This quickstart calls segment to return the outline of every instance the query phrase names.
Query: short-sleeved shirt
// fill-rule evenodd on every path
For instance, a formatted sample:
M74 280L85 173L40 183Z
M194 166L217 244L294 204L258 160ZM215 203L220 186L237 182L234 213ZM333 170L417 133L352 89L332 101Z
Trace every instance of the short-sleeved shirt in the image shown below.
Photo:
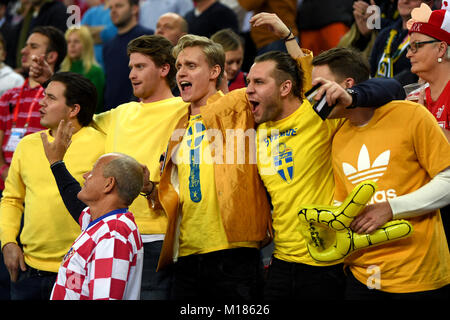
M356 185L365 180L376 181L377 189L370 203L384 202L392 198L413 192L427 183L438 173L450 166L450 145L430 112L420 104L407 101L393 101L380 108L376 109L372 118L367 125L361 127L353 126L347 121L336 134L333 141L333 168L336 186L335 199L342 202ZM346 258L344 262L349 265L352 273L362 284L368 284L373 277L372 265L379 269L381 291L400 293L434 290L450 283L450 256L439 209L420 216L407 219L413 227L412 235L403 239L357 251Z

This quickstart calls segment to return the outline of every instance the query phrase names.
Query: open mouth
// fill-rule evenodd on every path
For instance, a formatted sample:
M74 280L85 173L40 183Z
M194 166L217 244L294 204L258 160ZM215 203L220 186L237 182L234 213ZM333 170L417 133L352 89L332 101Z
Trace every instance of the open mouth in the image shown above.
M250 100L249 101L252 107L252 112L256 112L257 109L260 103L258 101Z
M180 87L182 91L184 91L192 87L192 83L191 83L187 81L181 81L179 84Z

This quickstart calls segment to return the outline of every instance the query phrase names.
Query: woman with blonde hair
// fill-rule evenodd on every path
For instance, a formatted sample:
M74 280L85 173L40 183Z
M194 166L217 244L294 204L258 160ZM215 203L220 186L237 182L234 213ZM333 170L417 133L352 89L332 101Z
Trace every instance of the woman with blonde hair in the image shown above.
M103 111L103 96L105 81L104 72L103 70L96 61L94 55L94 41L87 26L73 26L66 31L65 36L67 43L67 54L61 65L61 71L71 71L82 75L89 79L95 86L97 90L98 99L97 102L96 113L99 113Z

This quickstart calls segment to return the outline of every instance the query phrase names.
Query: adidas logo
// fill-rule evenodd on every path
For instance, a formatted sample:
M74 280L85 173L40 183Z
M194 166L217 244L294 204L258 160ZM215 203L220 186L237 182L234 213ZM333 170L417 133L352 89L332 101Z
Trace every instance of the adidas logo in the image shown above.
M358 156L357 169L356 169L351 165L347 163L343 162L342 164L344 173L352 184L357 184L362 181L370 179L376 182L385 172L389 163L390 155L390 150L385 151L378 156L371 164L369 154L367 147L363 145Z

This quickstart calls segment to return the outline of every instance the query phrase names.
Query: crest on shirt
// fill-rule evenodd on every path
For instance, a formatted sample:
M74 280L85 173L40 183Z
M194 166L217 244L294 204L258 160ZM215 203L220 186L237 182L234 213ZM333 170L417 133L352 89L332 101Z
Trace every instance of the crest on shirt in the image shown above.
M188 128L187 133L187 138L186 142L189 148L190 156L190 166L189 185L190 197L192 201L197 203L201 201L202 197L201 189L200 176L201 145L201 143L205 135L206 129L202 122L196 122Z
M280 143L278 146L278 153L274 154L273 158L274 160L274 165L277 171L281 178L289 184L292 180L294 171L293 152L291 148L287 147L285 143Z
M73 250L73 247L71 247L64 257L62 261L62 265L63 264L73 256L75 252L75 250Z

